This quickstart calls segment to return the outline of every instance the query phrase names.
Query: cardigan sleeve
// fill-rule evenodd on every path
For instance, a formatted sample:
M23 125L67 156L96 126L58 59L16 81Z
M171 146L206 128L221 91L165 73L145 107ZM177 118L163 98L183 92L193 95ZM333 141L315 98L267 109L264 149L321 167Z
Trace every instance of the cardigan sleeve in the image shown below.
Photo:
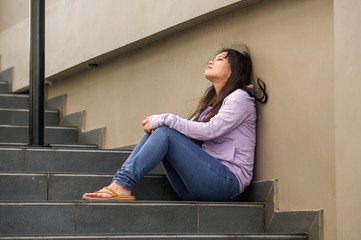
M250 97L244 90L236 90L225 98L219 111L209 122L197 122L185 119L173 114L169 113L151 116L150 123L151 130L161 126L167 126L178 131L188 137L199 140L211 140L227 134L240 124L254 111L254 98Z

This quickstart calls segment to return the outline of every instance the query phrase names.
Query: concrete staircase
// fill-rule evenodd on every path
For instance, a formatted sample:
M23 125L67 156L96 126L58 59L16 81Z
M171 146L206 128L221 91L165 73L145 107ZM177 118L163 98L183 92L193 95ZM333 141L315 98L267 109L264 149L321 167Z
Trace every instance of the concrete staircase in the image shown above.
M275 213L274 191L275 181L254 182L234 203L210 202L182 202L174 192L165 176L162 167L158 166L152 171L138 184L133 192L137 200L120 202L92 202L79 200L84 192L95 191L110 183L112 176L127 158L131 151L123 150L100 150L95 145L77 144L79 130L75 127L63 127L58 125L60 116L58 111L46 110L46 121L45 140L49 147L41 148L27 147L28 131L28 94L8 94L7 82L0 82L0 239L176 239L223 239L262 240L281 239L286 240L317 239L319 212L302 212L283 215Z

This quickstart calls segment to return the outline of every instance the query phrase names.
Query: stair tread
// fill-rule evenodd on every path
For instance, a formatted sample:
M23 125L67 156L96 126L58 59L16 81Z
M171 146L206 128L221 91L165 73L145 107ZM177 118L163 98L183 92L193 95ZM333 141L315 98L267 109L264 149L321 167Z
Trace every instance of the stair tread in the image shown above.
M115 175L114 174L94 173L81 173L61 172L34 172L14 171L10 171L8 172L0 172L0 176L49 176L69 177L73 176L74 177L112 177ZM167 176L164 174L149 174L144 176L145 177L165 178Z
M29 112L29 109L21 108L0 108L0 111L16 111L25 112ZM57 113L60 111L56 110L50 109L45 109L45 112Z
M65 144L67 143L61 144L52 143L47 146L42 148L49 148L53 150L71 150L75 148L78 149L86 149L84 150L93 149L98 149L96 144L77 144L79 143L71 144ZM23 142L25 143L0 143L0 150L3 149L13 149L11 150L22 148L20 149L26 148L31 149L29 148L28 143ZM38 147L38 149L41 149L41 147ZM32 146L31 148L34 149Z
M65 235L42 235L40 239L194 239L223 239L227 238L236 239L262 239L266 240L277 239L290 239L294 240L299 239L306 239L307 235L303 233L262 233L246 234L242 233L238 234L201 234L203 233L195 234L184 234L180 233L178 234L116 234L93 234L91 235L87 234ZM5 238L0 235L0 239L39 239L39 236L35 236L27 235L29 236L19 235L13 236Z
M77 131L77 127L76 126L72 127L74 126L45 126L45 129L76 129ZM0 127L16 128L29 128L29 126L16 125L12 125L0 124Z
M67 152L72 153L70 152L77 153L104 153L108 153L117 154L115 153L121 154L125 153L129 153L133 152L129 150L109 149L76 149L58 148L54 148L51 146L68 146L65 144L50 144L50 147L33 147L23 146L19 147L13 146L12 145L7 147L4 144L4 148L0 148L0 155L2 150L19 151L26 151L37 152L35 151L42 152ZM69 146L76 146L76 144L69 144ZM7 143L10 144L12 143ZM14 143L17 144L19 143Z
M45 148L57 149L68 150L76 150L74 149L82 150L99 149L97 145L95 144L55 144L51 143L44 147ZM28 143L22 142L24 143L8 143L0 142L0 150L3 149L7 149L11 148L12 149L16 147L19 148L29 148L29 147Z
M149 200L121 201L105 200L96 200L92 201L86 200L41 200L0 200L0 206L24 205L25 206L55 206L59 205L70 206L120 206L124 205L145 206L150 206L154 207L161 206L204 206L233 207L237 206L252 207L264 207L264 202L223 202L201 201L171 201Z
M29 98L29 94L18 94L4 93L0 93L0 97L4 96L5 97L18 97L25 98Z

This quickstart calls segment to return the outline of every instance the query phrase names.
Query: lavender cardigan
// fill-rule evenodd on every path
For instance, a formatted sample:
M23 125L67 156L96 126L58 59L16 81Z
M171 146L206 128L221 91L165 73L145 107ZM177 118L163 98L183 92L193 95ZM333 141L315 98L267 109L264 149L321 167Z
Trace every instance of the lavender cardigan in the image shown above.
M228 167L231 172L235 174L239 182L240 188L240 192L243 192L245 187L249 185L253 175L254 155L256 140L256 111L254 98L250 97L248 93L240 89L237 89L225 98L219 111L209 122L197 122L181 118L178 116L170 113L158 115L153 115L150 120L150 127L153 129L164 125L176 130L181 133L190 138L204 141L202 148L210 155L220 160L221 163ZM205 112L211 110L207 109Z

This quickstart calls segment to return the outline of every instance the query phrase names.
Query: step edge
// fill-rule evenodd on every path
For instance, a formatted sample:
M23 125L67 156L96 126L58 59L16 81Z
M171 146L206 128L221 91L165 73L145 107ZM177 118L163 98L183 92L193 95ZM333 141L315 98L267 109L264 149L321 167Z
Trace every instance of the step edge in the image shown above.
M104 174L84 173L61 173L41 172L25 172L21 171L23 172L0 172L0 176L37 176L48 177L46 176L53 177L106 177L106 178L110 177L114 177L114 174ZM150 178L166 178L166 174L148 174L143 177Z
M300 239L306 239L307 235L303 233L295 234L272 234L262 233L256 234L258 233L246 234L241 233L239 234L100 234L84 235L86 234L80 235L55 235L29 236L20 235L6 236L2 237L0 234L0 239L20 239L18 240L25 239L100 239L105 238L109 239L116 238L127 239L138 238L142 238L146 239L150 237L153 238L161 239L176 238L174 239L181 238L220 238L220 239L232 237L263 238L268 237L266 238L281 239L294 238L296 237Z
M0 111L5 111L20 112L29 112L29 109L23 108L0 108ZM46 112L44 113L55 113L53 114L57 113L56 114L60 112L57 110L53 110L49 109L44 111Z
M69 130L77 130L77 127L61 126L45 126L45 129L56 129L60 130L64 129ZM16 125L0 124L0 127L17 128L29 128L29 126Z
M7 93L3 93L1 94L0 92L0 97L8 97L23 98L29 98L29 95L27 94L15 94Z
M150 200L122 201L108 201L104 200L98 201L75 200L70 201L48 200L36 201L38 200L30 201L18 201L0 200L0 206L72 206L76 207L83 206L148 206L152 207L161 206L175 206L198 207L244 207L263 208L265 203L257 202L213 202L179 201L154 201Z
M29 144L27 143L4 143L0 142L0 147L0 151L4 150L19 151L35 151L44 152L48 151L67 152L75 152L100 153L113 153L122 154L126 153L129 154L133 151L123 150L103 149L69 149L53 147L53 143L52 145L51 143L49 147L32 147L26 146ZM10 145L14 146L11 144L13 144L20 147L6 147ZM76 147L77 145L71 144L69 145L72 146ZM85 145L79 145L80 146L87 146Z

